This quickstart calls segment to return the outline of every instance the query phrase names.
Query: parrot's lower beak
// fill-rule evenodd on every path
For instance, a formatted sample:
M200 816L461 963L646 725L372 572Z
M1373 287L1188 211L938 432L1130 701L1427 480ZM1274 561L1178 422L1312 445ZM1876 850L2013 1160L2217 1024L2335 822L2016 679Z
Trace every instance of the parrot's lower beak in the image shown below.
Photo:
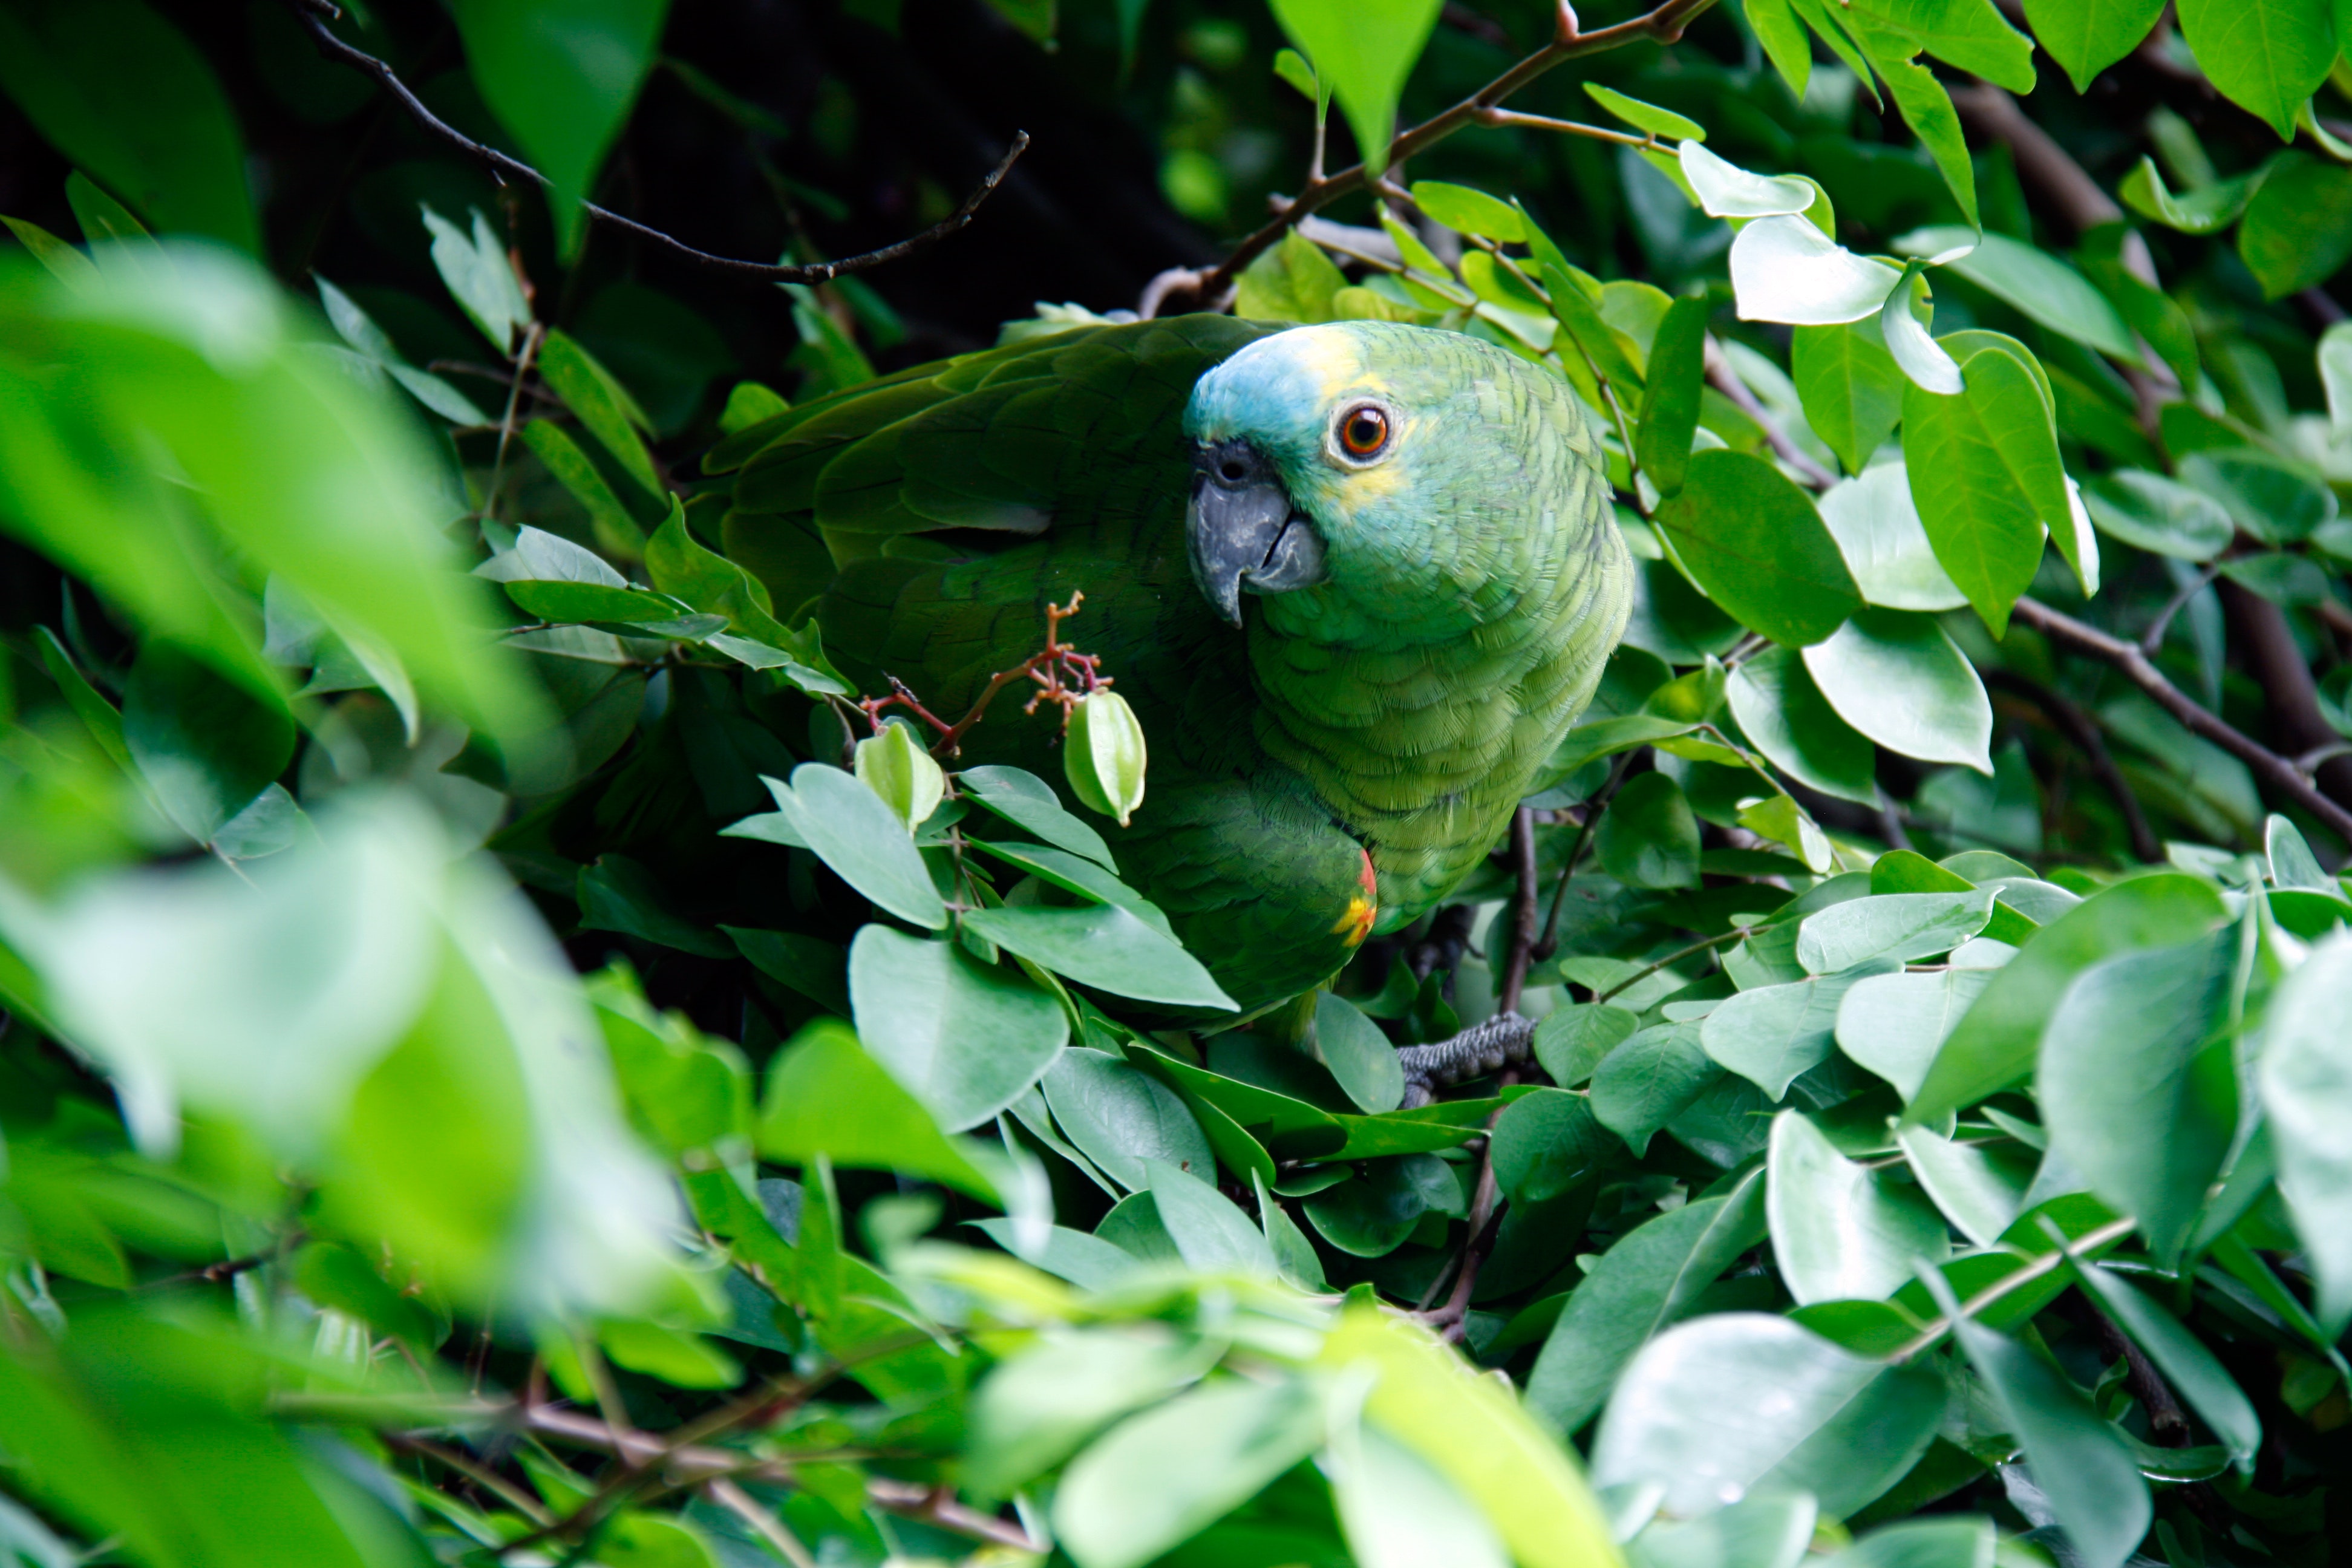
M1324 544L1306 518L1296 511L1272 465L1245 440L1198 444L1193 456L1197 471L1187 517L1188 554L1197 584L1232 626L1242 626L1239 594L1245 588L1258 594L1281 593L1319 583L1325 577Z

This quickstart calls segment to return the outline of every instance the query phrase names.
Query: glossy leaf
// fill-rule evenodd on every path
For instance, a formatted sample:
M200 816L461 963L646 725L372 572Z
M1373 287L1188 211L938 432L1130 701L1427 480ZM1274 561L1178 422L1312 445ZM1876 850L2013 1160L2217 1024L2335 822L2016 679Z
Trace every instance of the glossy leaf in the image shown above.
M1698 420L1708 309L1705 297L1688 297L1675 301L1659 325L1652 343L1636 430L1636 452L1643 472L1663 496L1681 490L1691 458L1691 444Z
M1374 1113L1396 1110L1402 1100L1405 1082L1394 1047L1378 1026L1350 1002L1326 990L1316 994L1315 1032L1317 1054L1360 1110Z
M2025 9L2037 42L2064 68L2078 95L2088 91L2093 78L2130 53L2149 33L2162 11L2161 0L2031 0Z
M1789 1291L1801 1306L1826 1300L1885 1297L1911 1278L1916 1263L1937 1264L1951 1254L1943 1219L1917 1189L1843 1157L1811 1120L1793 1110L1782 1111L1772 1123L1768 1206L1775 1257Z
M2286 1194L2316 1278L2319 1318L2336 1332L2352 1317L2352 1076L2341 1049L2347 1006L2352 1006L2352 940L2339 934L2326 941L2284 983L2273 999L2258 1074L2263 1105L2277 1142L2281 1189Z
M1125 910L1108 904L1070 909L1028 906L971 910L962 918L967 928L1037 963L1081 984L1146 1001L1229 1009L1235 1005L1202 966L1172 939Z
M771 779L766 782L780 811L798 837L845 881L880 907L916 925L943 931L949 924L948 912L902 823L883 798L847 772L818 763L804 763L794 769L790 784Z
M1732 713L1748 742L1775 765L1802 784L1839 797L1874 806L1878 798L1874 776L1875 754L1868 740L1840 718L1820 691L1796 649L1769 648L1746 660L1727 679L1726 689Z
M1634 775L1619 790L1594 837L1601 864L1627 887L1665 889L1694 885L1698 879L1699 842L1697 822L1675 781L1661 773Z
M1940 627L1926 616L1895 611L1865 608L1824 641L1803 651L1805 667L1830 706L1857 731L1890 750L1927 761L1957 763L1990 774L1990 704L1979 676Z
M1752 1493L1811 1491L1832 1518L1853 1513L1895 1482L1928 1446L1943 1415L1947 1395L1942 1375L1923 1364L1887 1365L1854 1355L1786 1318L1750 1312L1723 1312L1684 1324L1654 1340L1626 1370L1594 1441L1593 1473L1603 1486L1647 1482L1664 1487L1663 1507L1683 1516L1706 1513Z
M2182 35L2207 77L2221 93L2272 127L2283 142L2293 140L2294 116L2326 76L2336 50L2332 18L2327 10L2295 0L2249 0L2243 5L2223 0L2185 0L2179 12Z
M2040 561L2043 531L2068 527L2071 511L2053 429L2031 372L2006 351L1988 350L1970 357L1963 370L1965 391L1943 397L1915 385L1905 392L1904 447L1912 496L1937 560L1997 637L2005 629L2010 606L2031 582Z
M1846 250L1801 216L1762 217L1747 224L1734 238L1728 260L1739 319L1821 326L1856 321L1877 315L1901 275L1894 268Z
M1042 1087L1055 1122L1071 1142L1112 1179L1133 1193L1150 1186L1148 1162L1160 1160L1204 1179L1215 1169L1209 1141L1181 1097L1165 1084L1106 1052L1076 1047L1063 1052L1045 1073Z
M1632 1035L1638 1026L1638 1016L1623 1008L1601 1004L1573 1004L1557 1007L1537 1024L1532 1047L1537 1059L1558 1086L1572 1089L1583 1085L1611 1049Z
M1982 931L1990 915L1994 889L1962 892L1893 893L1847 900L1808 916L1800 928L1795 953L1801 965L1813 974L1835 974L1871 959L1916 961L1948 952Z
M1661 1024L1639 1031L1609 1051L1593 1073L1591 1091L1592 1110L1600 1122L1623 1138L1637 1156L1645 1152L1654 1135L1692 1102L1720 1071L1701 1045L1699 1026L1693 1023Z
M1514 1203L1541 1203L1559 1195L1580 1180L1597 1171L1619 1142L1595 1120L1587 1097L1561 1089L1538 1089L1512 1102L1498 1119L1490 1136L1491 1157L1498 1188Z
M2186 875L2161 873L2127 880L2103 891L2040 929L2008 964L1995 973L1977 1002L1942 1044L1906 1115L1910 1121L1927 1122L1991 1094L2024 1077L2031 1068L2045 1026L2074 977L2103 958L2135 950L2177 945L2202 936L2220 923L2225 915L2219 897L2206 883Z
M1367 171L1376 174L1384 168L1399 97L1438 16L1440 0L1387 0L1370 12L1322 0L1276 0L1274 15L1339 102L1353 132Z
M1870 957L1840 967L1841 973L1744 990L1712 1008L1701 1025L1700 1041L1710 1058L1757 1085L1775 1103L1786 1096L1791 1081L1830 1058L1841 1002L1854 984L1872 975L1895 972L1900 967L1895 957Z
M2238 1088L2225 1017L2240 946L2233 931L2225 931L2193 944L2116 954L2088 968L2068 987L2043 1035L2036 1084L2053 1149L2081 1173L2093 1191L2120 1212L2133 1215L2157 1258L2171 1259L2187 1242L2211 1185L2231 1152L2238 1121Z
M1836 454L1849 473L1860 475L1877 448L1892 435L1901 416L1905 378L1880 340L1874 311L1843 325L1799 326L1792 334L1791 372L1802 401L1807 421Z
M1697 453L1690 459L1685 488L1657 509L1656 523L1671 539L1682 561L1708 595L1743 623L1788 647L1819 643L1861 604L1861 594L1810 497L1765 460L1745 454L1718 449Z
M961 770L958 779L984 808L1055 847L1117 872L1117 865L1098 834L1082 821L1063 809L1048 784L1020 769L992 764Z
M1969 602L1936 556L1910 491L1907 471L1901 462L1878 465L1832 488L1820 499L1820 510L1868 604L1888 608L1936 612L1961 607Z
M971 1128L998 1114L1039 1079L1062 1050L1069 1034L1066 1017L1055 999L1008 965L983 966L954 942L915 938L879 924L862 929L850 952L849 985L859 1037L869 1052L950 1131Z
M1593 1263L1565 1305L1528 1377L1526 1401L1534 1414L1564 1434L1574 1434L1601 1408L1622 1369L1647 1341L1695 1310L1698 1297L1736 1260L1764 1239L1763 1182L1751 1175L1728 1194L1698 1200L1635 1226Z
M667 0L462 0L456 12L471 76L488 107L520 143L520 151L546 178L561 251L568 258L577 254L586 222L581 207L656 56Z

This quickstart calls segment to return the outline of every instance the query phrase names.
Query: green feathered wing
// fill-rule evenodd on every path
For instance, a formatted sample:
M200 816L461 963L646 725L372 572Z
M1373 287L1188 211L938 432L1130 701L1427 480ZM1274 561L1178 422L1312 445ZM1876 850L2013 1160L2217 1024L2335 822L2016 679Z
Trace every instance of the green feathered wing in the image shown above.
M942 715L963 712L990 677L1042 647L1045 606L1087 595L1064 637L1095 655L1139 714L1151 749L1147 802L1126 831L1098 820L1127 877L1167 912L1181 935L1246 1007L1306 988L1340 966L1366 928L1368 858L1296 775L1268 767L1249 737L1250 675L1245 643L1218 620L1192 582L1182 536L1190 469L1181 427L1185 400L1202 373L1272 328L1202 315L1123 327L1083 329L921 368L785 413L724 443L707 466L738 472L725 548L767 584L786 620L814 609L835 662L869 690L896 676ZM1061 785L1055 725L1009 693L967 737L961 763L1013 763Z
M1624 618L1627 569L1589 444L1544 458L1593 470L1571 488L1582 549L1599 564L1535 595L1547 608L1498 655L1475 639L1430 656L1400 654L1419 674L1349 656L1369 684L1350 700L1327 655L1276 647L1259 623L1245 637L1223 624L1191 579L1183 520L1192 475L1181 420L1196 380L1274 326L1196 316L1071 331L908 371L778 416L722 443L705 466L737 474L726 551L766 583L786 621L814 610L836 664L871 692L895 676L942 716L962 713L990 678L1041 648L1045 605L1087 596L1064 636L1100 659L1141 721L1150 747L1148 797L1127 830L1097 820L1128 879L1166 911L1181 936L1245 1009L1304 990L1335 973L1379 921L1386 930L1428 907L1491 847L1537 764L1587 698ZM961 763L1012 763L1060 784L1055 725L1004 700L965 739ZM1379 709L1373 729L1301 731L1291 698Z

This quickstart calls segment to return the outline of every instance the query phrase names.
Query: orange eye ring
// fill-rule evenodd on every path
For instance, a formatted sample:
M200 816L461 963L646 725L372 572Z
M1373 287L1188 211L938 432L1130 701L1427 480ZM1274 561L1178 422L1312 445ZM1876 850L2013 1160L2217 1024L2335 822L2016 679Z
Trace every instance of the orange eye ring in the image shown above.
M1387 447L1391 438L1391 421L1387 413L1377 405L1367 404L1351 407L1341 416L1338 426L1338 441L1342 451L1351 458L1361 459L1375 457Z

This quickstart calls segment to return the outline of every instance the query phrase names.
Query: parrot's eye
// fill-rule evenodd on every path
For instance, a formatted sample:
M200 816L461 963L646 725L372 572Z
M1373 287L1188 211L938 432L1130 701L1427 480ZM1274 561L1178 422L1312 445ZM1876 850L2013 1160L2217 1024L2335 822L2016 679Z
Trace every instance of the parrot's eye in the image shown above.
M1391 440L1391 421L1387 413L1377 405L1366 404L1351 407L1341 415L1337 426L1338 442L1342 451L1352 459L1365 460L1377 457L1385 449Z

